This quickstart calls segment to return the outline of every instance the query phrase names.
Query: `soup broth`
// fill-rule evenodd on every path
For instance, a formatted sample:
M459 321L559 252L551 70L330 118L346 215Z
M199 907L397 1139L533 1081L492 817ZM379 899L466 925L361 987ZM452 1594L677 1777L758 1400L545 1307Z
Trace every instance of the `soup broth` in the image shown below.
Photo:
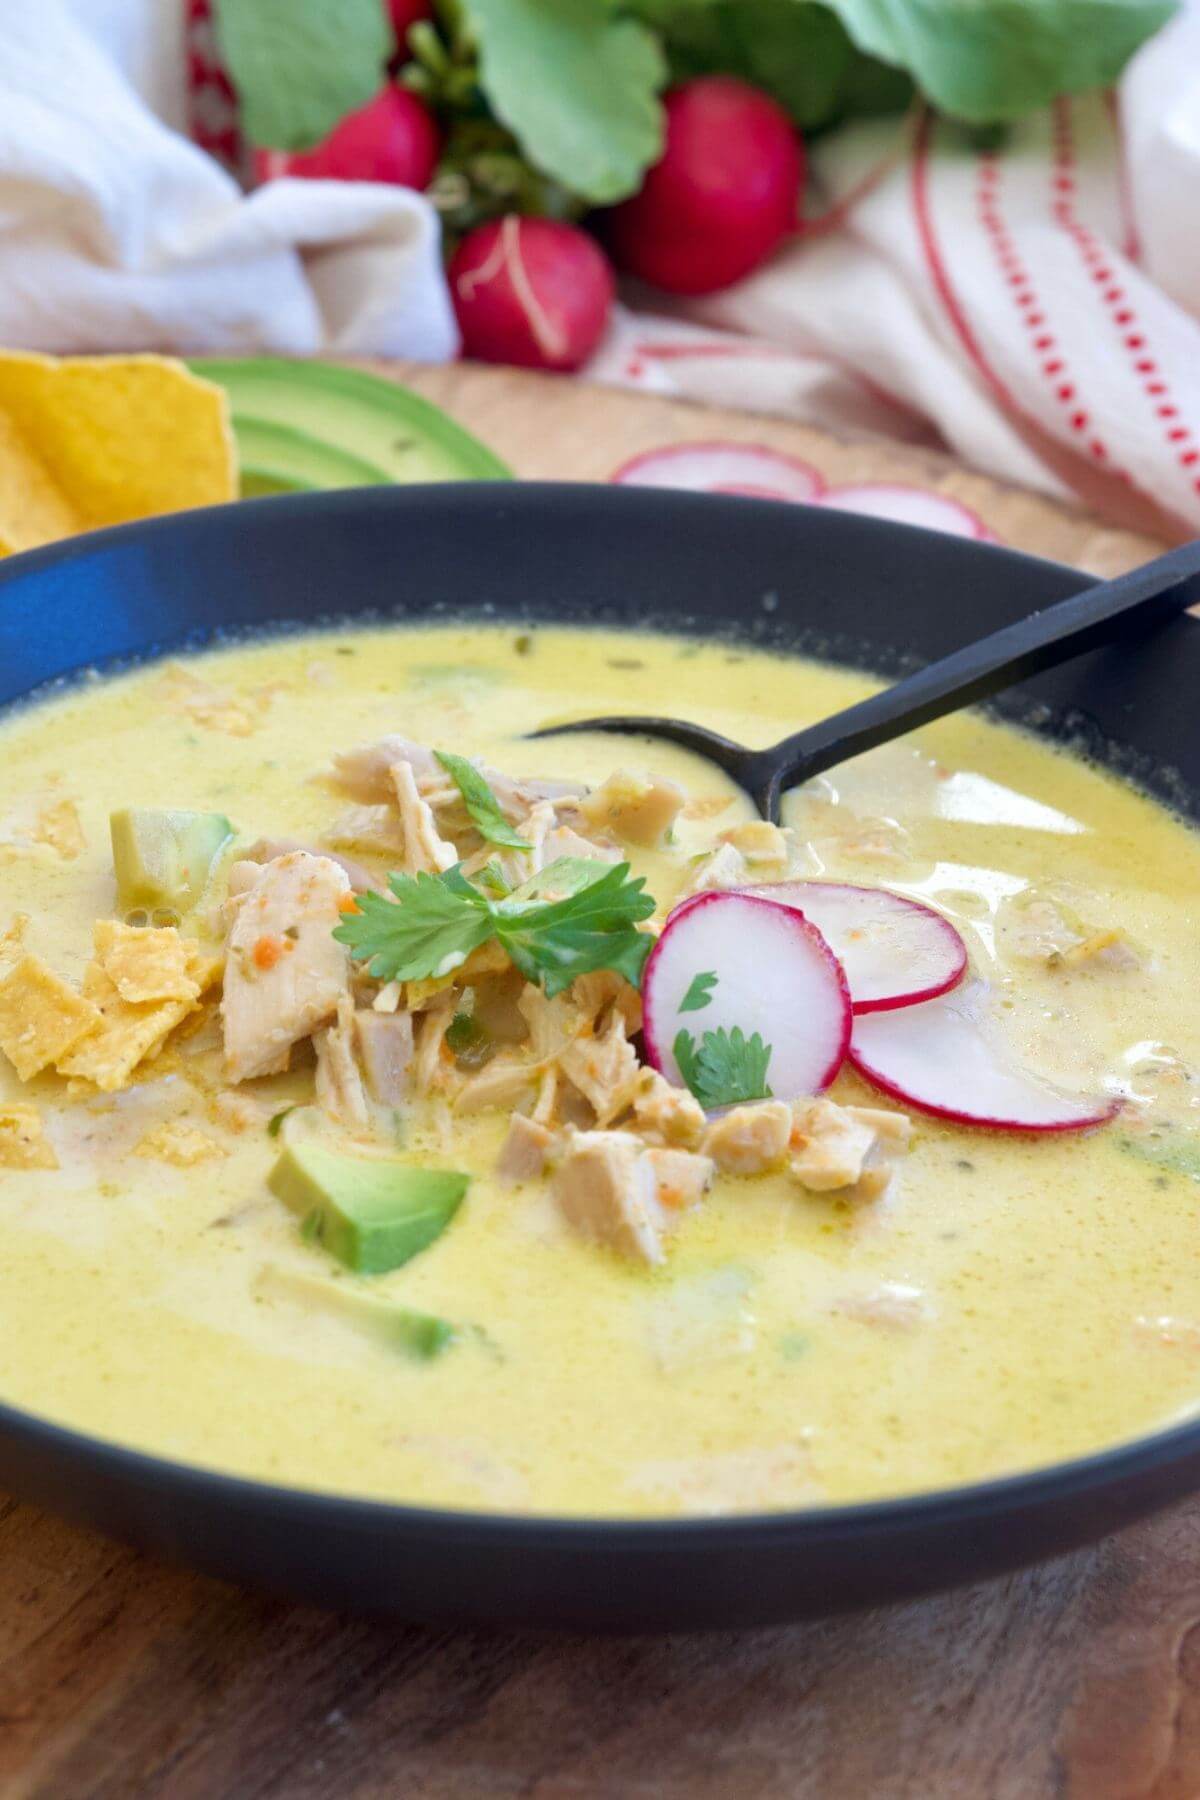
M929 905L958 928L1010 1055L1039 1079L1123 1102L1109 1124L1063 1135L967 1129L883 1097L846 1065L829 1092L835 1104L907 1113L914 1137L876 1189L807 1190L782 1166L749 1176L717 1171L706 1193L681 1211L657 1261L573 1231L548 1174L507 1182L495 1172L518 1102L464 1111L464 1085L487 1068L478 1018L460 1009L443 1091L418 1092L367 1132L321 1114L307 1042L282 1071L229 1080L214 987L116 1088L46 1066L26 1080L0 1055L0 1231L0 1399L67 1425L158 1454L271 1481L414 1503L518 1512L663 1515L835 1504L971 1482L1082 1454L1194 1415L1200 1402L1199 1095L1200 845L1191 829L1116 779L1021 733L963 714L790 793L784 807L794 874L891 890ZM251 644L80 686L8 717L0 728L0 933L21 914L3 969L31 957L86 994L95 923L117 913L109 816L126 808L223 814L238 834L181 929L216 964L225 950L227 874L253 839L326 847L331 821L360 801L329 779L335 754L397 732L503 772L598 787L617 767L650 772L683 788L684 805L657 843L618 843L663 918L752 808L718 770L670 745L589 736L526 742L530 728L593 711L681 712L742 740L764 744L869 692L865 677L750 649L659 636L472 627L348 631ZM465 1198L420 1254L378 1274L346 1267L267 1181L282 1157L313 1142L469 1176ZM446 1343L397 1337L392 1316L447 1322ZM554 1133L594 1129L573 1089L574 1116L552 1120ZM379 873L403 864L369 848L344 850ZM149 909L129 920L170 933L176 917Z

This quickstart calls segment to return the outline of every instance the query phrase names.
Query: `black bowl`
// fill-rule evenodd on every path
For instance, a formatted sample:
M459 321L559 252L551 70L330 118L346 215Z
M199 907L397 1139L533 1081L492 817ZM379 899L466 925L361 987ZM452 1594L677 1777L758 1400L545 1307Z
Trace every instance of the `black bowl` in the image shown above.
M229 633L338 617L533 619L666 627L804 650L892 676L1084 586L1078 573L998 549L820 509L603 487L481 484L274 499L129 526L19 557L0 567L0 704L89 666L110 666ZM973 1487L857 1506L717 1520L624 1522L504 1517L391 1505L271 1487L141 1455L0 1406L0 1480L15 1493L147 1549L308 1601L417 1619L637 1630L759 1624L903 1597L1004 1571L1096 1538L1200 1487L1200 1423L1186 1425L1083 1460ZM1012 694L1005 709L1035 728L1069 739L1190 813L1200 781L1200 737L1191 724L1200 678L1200 627L1178 616L1138 644L1094 653Z

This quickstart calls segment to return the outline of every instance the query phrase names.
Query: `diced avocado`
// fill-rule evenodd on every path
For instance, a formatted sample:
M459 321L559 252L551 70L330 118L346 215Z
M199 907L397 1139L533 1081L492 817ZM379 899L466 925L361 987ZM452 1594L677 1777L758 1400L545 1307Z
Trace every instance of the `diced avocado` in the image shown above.
M237 416L235 423L242 496L248 498L271 492L301 491L384 484L390 479L377 465L292 427L249 416Z
M202 896L216 859L233 834L233 826L223 814L127 807L109 815L116 886L120 911L170 909L182 914L192 910Z
M312 361L266 358L237 359L199 358L190 363L194 372L224 387L230 398L233 429L248 490L257 491L346 485L346 458L377 472L360 480L405 483L470 479L499 480L511 478L511 471L496 455L438 408L395 382L360 371ZM270 428L276 433L268 455L263 433ZM319 445L327 461L314 461L312 445ZM294 434L290 446L280 432ZM336 467L338 479L328 479Z
M401 1266L434 1241L451 1221L468 1187L469 1176L457 1172L419 1168L397 1161L350 1156L312 1141L289 1146L274 1166L268 1182L275 1195L300 1216L305 1236L319 1243L347 1267L361 1274L380 1274Z
M431 1360L444 1352L460 1334L453 1325L440 1317L396 1305L357 1290L348 1284L269 1266L259 1279L259 1290L268 1295L277 1295L297 1305L331 1314L373 1341L418 1360Z

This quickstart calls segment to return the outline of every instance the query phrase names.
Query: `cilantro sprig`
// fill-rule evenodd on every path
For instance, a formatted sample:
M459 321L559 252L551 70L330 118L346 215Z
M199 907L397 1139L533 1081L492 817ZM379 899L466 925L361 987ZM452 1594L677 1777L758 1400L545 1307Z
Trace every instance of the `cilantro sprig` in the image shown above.
M643 892L644 880L630 878L629 866L587 858L560 858L512 893L494 899L470 882L457 864L437 876L392 874L387 879L394 899L370 892L357 896L357 911L346 915L332 934L379 980L415 980L448 975L485 943L496 940L526 979L540 984L549 998L565 989L578 975L609 968L638 986L654 939L636 928L655 911L655 900Z
M437 750L433 754L458 788L470 818L487 842L520 851L531 849L530 844L518 834L505 816L490 785L474 764L465 758L449 752Z
M756 1031L747 1039L741 1027L721 1028L704 1033L698 1045L693 1034L685 1028L678 1031L673 1046L674 1057L687 1086L707 1112L722 1107L772 1098L772 1090L766 1080L772 1050Z
M712 970L695 974L684 997L679 1004L678 1010L682 1013L704 1009L711 1003L712 993L718 982L717 974Z

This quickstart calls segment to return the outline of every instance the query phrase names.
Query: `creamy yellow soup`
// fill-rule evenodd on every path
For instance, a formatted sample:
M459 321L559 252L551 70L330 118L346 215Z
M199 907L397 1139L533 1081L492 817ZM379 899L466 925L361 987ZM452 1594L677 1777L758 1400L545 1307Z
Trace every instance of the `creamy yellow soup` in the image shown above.
M626 1261L566 1230L544 1180L506 1188L492 1173L508 1118L413 1108L396 1154L471 1175L467 1198L443 1235L401 1268L372 1278L340 1270L266 1185L282 1146L264 1121L312 1096L309 1064L245 1084L258 1110L249 1128L221 1108L215 1021L176 1039L117 1094L75 1092L49 1071L24 1084L0 1058L0 1104L35 1103L59 1167L0 1169L0 1399L62 1423L161 1455L277 1482L404 1501L517 1512L648 1515L822 1505L975 1481L1081 1454L1194 1415L1200 1402L1200 1200L1197 1108L1200 846L1193 832L1127 786L1041 743L968 714L850 764L788 797L785 810L814 875L888 887L932 904L958 926L1023 1064L1073 1089L1125 1097L1117 1120L1089 1133L1025 1139L913 1115L917 1136L879 1199L804 1193L782 1175L723 1177L681 1221L660 1267ZM207 808L228 814L241 834L316 840L339 805L321 776L335 751L396 731L518 774L601 780L617 765L661 772L685 786L690 800L668 847L627 852L665 913L717 832L751 816L747 799L706 763L665 745L585 736L526 743L529 728L591 710L680 711L750 743L765 743L868 692L861 676L745 649L646 635L470 628L352 631L253 644L188 660L186 677L157 667L83 686L9 717L0 729L0 933L14 914L31 914L25 946L74 982L90 958L93 922L114 910L108 814L119 806ZM446 1354L421 1361L379 1340L355 1307L362 1296L453 1320L460 1332ZM1119 938L1127 954L1072 962L1030 941L1047 909ZM192 1126L216 1148L192 1168L157 1160L143 1148L163 1122ZM66 800L75 805L82 838L40 842L30 822ZM834 1099L889 1105L844 1071Z

